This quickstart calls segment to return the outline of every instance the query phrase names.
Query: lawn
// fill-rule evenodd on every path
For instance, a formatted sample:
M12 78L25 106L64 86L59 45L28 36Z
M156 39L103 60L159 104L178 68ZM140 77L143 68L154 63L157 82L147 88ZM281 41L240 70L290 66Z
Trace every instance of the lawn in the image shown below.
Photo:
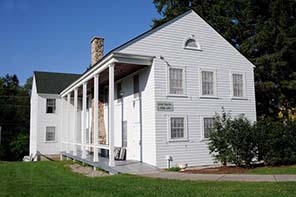
M216 182L194 181L186 181L168 180L144 178L130 175L118 175L103 177L90 178L71 172L64 162L46 162L26 163L17 162L13 163L0 163L0 196L129 196L127 197L136 196L296 196L296 183L291 182L281 183L266 183L232 182Z
M296 174L296 165L291 165L293 166L288 166L272 167L260 167L253 169L249 170L248 173L251 174Z

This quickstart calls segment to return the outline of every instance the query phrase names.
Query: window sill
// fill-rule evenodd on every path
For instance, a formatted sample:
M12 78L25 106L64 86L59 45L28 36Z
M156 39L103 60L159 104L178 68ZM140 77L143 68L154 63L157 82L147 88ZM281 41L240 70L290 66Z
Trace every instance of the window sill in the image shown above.
M168 94L167 97L175 97L184 98L188 98L188 96L184 94Z
M199 97L201 99L218 99L220 98L216 96L212 96L208 95L210 96L204 95Z
M182 142L189 142L189 139L170 139L166 142L170 143L174 143L177 142L175 143Z
M57 141L44 141L44 143L57 143Z
M200 48L196 47L190 47L186 46L188 47L184 47L184 49L189 50L200 51L204 51Z
M201 139L200 142L209 142L210 141L209 138L203 138L205 139Z
M243 97L231 97L231 100L249 100L247 98Z

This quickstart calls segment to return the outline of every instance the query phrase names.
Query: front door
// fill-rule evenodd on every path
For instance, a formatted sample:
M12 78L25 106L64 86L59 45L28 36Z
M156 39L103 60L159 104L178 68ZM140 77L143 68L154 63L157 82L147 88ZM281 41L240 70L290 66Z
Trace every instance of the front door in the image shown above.
M129 145L130 157L133 161L134 160L140 161L140 148L141 144L140 139L140 110L140 101L137 97L137 99L133 100L132 113L131 112L132 118L132 119L130 127L131 130L130 131L131 134L130 139L131 144Z

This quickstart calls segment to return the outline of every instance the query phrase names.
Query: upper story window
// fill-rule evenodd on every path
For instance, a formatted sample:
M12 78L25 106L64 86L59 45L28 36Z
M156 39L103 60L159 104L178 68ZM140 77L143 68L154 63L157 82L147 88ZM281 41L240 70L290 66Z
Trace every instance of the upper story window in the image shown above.
M139 96L139 75L137 74L138 75L134 75L133 78L133 86L134 98L138 98Z
M200 44L199 44L195 38L194 34L193 36L192 34L190 37L185 40L184 44L184 48L186 49L201 50Z
M202 71L201 74L202 93L202 96L215 96L215 88L216 90L215 83L215 73L212 71Z
M55 113L56 111L56 99L46 99L46 113Z
M176 95L181 95L185 94L185 90L184 69L182 68L169 68L169 94Z
M122 86L120 81L118 84L117 82L117 88L116 86L117 90L116 93L117 91L117 99L118 99L122 98L123 94L122 96Z
M50 127L46 127L46 131L45 140L47 142L52 142L56 141L55 132L55 127L51 126Z
M233 97L243 97L244 95L244 90L243 75L241 74L232 74L233 91Z

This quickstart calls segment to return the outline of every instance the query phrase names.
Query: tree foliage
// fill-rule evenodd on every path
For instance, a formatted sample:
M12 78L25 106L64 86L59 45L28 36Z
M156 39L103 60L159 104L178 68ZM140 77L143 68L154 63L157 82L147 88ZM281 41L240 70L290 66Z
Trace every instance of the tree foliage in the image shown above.
M296 1L294 0L193 0L154 0L153 2L157 10L164 18L152 20L155 27L190 9L194 10L210 24L244 55L256 65L255 74L255 81L257 108L258 117L263 116L276 117L280 107L284 106L288 108L296 107L296 69Z
M19 81L16 75L7 75L0 78L0 125L2 128L1 134L0 155L0 160L20 160L24 155L28 154L29 135L30 113L30 89L29 85L25 85L25 88L19 85Z

